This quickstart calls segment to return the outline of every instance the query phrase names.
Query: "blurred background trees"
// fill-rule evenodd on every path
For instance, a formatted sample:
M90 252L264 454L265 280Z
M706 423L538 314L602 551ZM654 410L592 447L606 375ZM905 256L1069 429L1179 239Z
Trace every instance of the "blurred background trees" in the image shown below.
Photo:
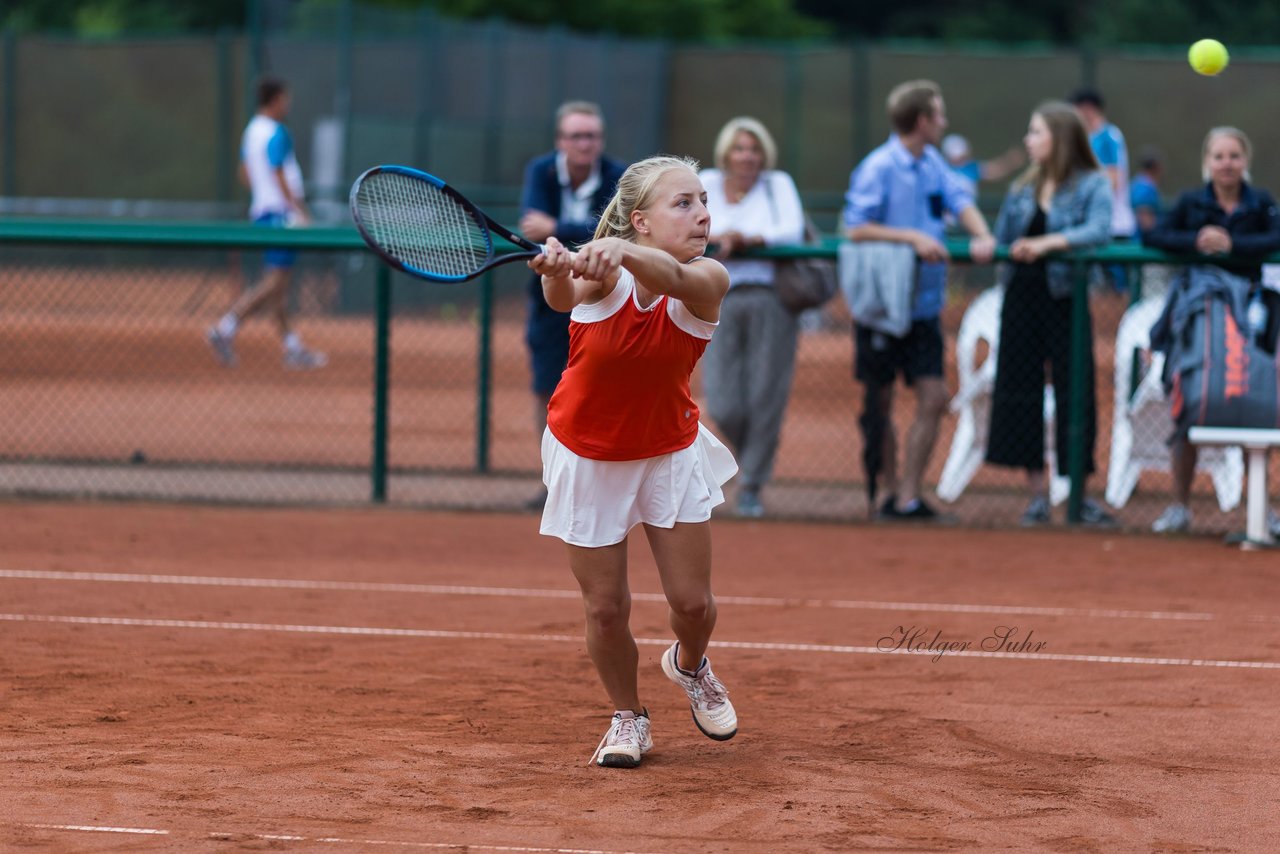
M925 39L945 41L1038 42L1061 45L1096 44L1188 43L1202 37L1216 37L1231 46L1270 44L1280 30L1280 4L1272 0L1095 0L977 0L965 4L949 0L904 0L894 3L870 3L845 0L365 0L371 4L403 9L430 6L445 15L466 18L498 17L533 25L557 25L584 32L610 31L635 37L658 37L698 41L806 38ZM246 28L255 0L9 0L0 7L0 25L21 31L54 30L86 35ZM301 5L334 6L344 0L298 0Z

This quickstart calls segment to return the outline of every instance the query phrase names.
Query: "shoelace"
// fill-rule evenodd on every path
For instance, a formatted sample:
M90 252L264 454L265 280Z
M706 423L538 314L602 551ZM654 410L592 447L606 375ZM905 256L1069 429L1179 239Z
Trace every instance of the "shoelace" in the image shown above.
M620 743L632 736L638 743L641 739L636 731L639 716L631 718L625 718L615 717L610 728L605 734L590 758L588 765L594 764L602 748L607 744L612 745Z
M709 668L702 677L692 680L692 699L695 704L703 704L709 711L712 706L723 705L727 699L728 691Z

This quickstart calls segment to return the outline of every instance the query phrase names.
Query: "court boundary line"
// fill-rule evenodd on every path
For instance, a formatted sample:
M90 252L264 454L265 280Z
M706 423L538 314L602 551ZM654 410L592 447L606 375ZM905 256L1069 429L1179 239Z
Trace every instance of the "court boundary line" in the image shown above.
M83 571L0 569L0 579L174 585L422 594L528 598L579 599L581 595L578 590L402 583L229 577ZM717 595L716 602L726 605L959 613L1210 622L1229 619L1251 622L1280 622L1280 616L1250 615L1232 618L1208 612L1191 612L952 603L936 603ZM666 602L663 593L632 592L633 601Z
M170 831L162 829L115 826L104 826L61 824L29 823L23 823L16 826L31 829L66 831L108 833L142 835L170 835Z
M584 637L567 635L371 627L333 626L140 618L44 615L0 613L0 622L19 622L76 625L238 631L260 631L288 633L438 639L492 640L522 642L584 643ZM776 642L713 640L710 645L715 648L862 655L911 655L916 656L1035 660L1065 662L1271 670L1280 670L1280 662L1081 654L974 650L960 649L941 652L936 648L914 648L898 646L888 649L867 646ZM670 638L634 638L638 645L667 647L671 644Z
M287 841L370 846L493 851L523 854L640 854L638 852L597 849L487 844L481 843L448 843L344 838L335 836L313 837L298 835L224 831L187 834L176 834L168 829L43 823L28 823L11 824L20 828L73 832L106 833L152 836L168 836L193 840L226 841L248 838L266 841Z

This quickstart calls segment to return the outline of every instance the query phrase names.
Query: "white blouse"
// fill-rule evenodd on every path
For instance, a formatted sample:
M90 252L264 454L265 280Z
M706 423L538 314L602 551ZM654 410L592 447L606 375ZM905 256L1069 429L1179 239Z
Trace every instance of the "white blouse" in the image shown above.
M725 197L723 173L717 169L704 169L699 176L708 195L707 205L710 213L712 235L735 230L748 237L763 237L766 246L803 243L805 222L799 194L793 179L785 172L774 170L763 171L756 182L741 200L733 204ZM774 273L774 263L764 259L733 258L725 262L732 286L743 284L772 285Z

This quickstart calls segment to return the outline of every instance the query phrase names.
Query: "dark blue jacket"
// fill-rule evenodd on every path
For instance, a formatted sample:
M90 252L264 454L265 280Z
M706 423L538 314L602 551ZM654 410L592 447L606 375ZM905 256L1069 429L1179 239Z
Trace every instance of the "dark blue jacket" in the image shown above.
M526 167L520 204L521 214L533 209L542 212L558 220L554 236L562 243L571 248L591 240L600 214L613 196L618 181L626 168L626 164L608 157L601 157L600 169L601 181L591 201L591 218L589 222L566 222L561 219L561 189L556 168L556 151L534 158ZM529 282L529 295L542 302L540 277L534 275Z
M1280 250L1280 217L1274 200L1268 192L1246 184L1242 186L1240 202L1229 217L1217 202L1211 183L1183 193L1174 207L1162 216L1153 230L1143 235L1143 244L1173 253L1196 254L1195 243L1197 232L1207 224L1222 227L1230 234L1233 244L1231 260L1207 261L1254 283L1260 281L1262 264L1266 257Z

